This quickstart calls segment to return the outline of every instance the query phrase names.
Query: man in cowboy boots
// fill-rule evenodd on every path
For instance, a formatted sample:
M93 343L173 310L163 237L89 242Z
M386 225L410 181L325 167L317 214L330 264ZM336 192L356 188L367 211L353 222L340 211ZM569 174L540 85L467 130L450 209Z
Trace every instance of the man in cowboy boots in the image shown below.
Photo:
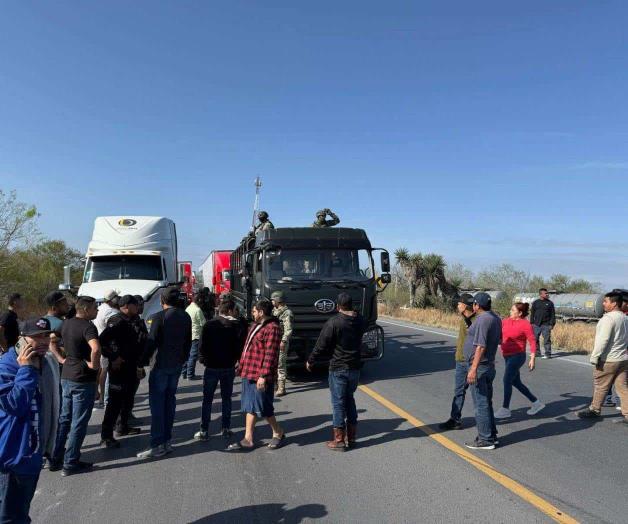
M332 398L333 424L333 440L326 443L328 448L335 451L345 451L347 447L351 448L355 446L357 427L357 410L354 398L354 394L358 385L361 366L361 351L362 339L367 327L367 323L363 317L353 310L353 302L351 296L347 293L340 293L337 298L337 304L338 314L328 320L323 327L314 349L311 353L306 364L307 370L311 371L318 357L331 357L329 365L329 386Z
M274 291L271 296L273 307L273 316L279 320L282 331L282 337L280 345L280 349L278 369L278 388L276 394L277 397L285 396L286 392L285 387L287 376L287 357L293 330L293 313L287 306L285 302L284 293L280 291Z

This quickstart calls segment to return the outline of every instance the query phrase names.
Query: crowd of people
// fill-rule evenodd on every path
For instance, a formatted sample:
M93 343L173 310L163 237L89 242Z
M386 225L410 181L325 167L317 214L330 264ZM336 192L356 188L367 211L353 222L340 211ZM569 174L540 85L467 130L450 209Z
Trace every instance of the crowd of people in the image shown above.
M72 305L64 294L55 290L46 297L47 315L18 323L24 309L22 296L10 295L8 312L0 317L0 343L4 351L0 361L0 522L30 522L29 509L42 468L60 472L63 477L91 471L95 464L81 460L81 450L93 411L104 409L101 427L101 446L109 450L121 447L120 437L142 433L133 414L136 393L149 365L148 390L150 413L150 439L148 448L136 455L140 459L155 459L171 453L179 379L196 380L196 361L204 365L202 407L199 431L193 437L199 441L208 440L212 401L219 384L222 402L221 435L227 439L226 452L247 452L255 447L255 423L263 417L273 431L268 447L276 450L285 444L286 434L274 415L273 396L286 394L286 371L293 316L281 291L273 293L271 300L261 300L252 307L253 322L249 324L240 314L232 297L228 293L216 298L206 288L195 295L188 307L182 304L179 288L166 288L161 295L161 309L146 322L142 319L143 297L108 291L99 306L94 298L80 295ZM351 296L342 292L337 298L338 314L327 321L305 367L310 371L319 359L330 360L329 383L332 399L333 438L325 444L332 451L345 451L356 444L357 414L354 397L359 378L361 346L367 323L354 309ZM241 403L246 422L243 438L232 439L231 422L233 384L238 374L242 380Z
M196 379L197 361L204 365L202 410L195 441L208 441L213 397L219 385L222 403L220 434L226 439L225 452L248 452L255 447L255 427L258 419L266 419L273 433L267 447L274 450L284 446L286 434L274 413L274 397L286 394L287 357L292 335L293 316L282 292L274 292L269 300L261 300L252 307L253 322L249 325L228 293L215 298L206 288L195 294L189 305L182 304L180 289L172 287L161 292L161 311L143 321L143 297L108 291L99 306L94 298L80 295L72 305L64 294L55 290L46 297L47 315L18 322L25 308L20 294L10 295L8 310L0 316L0 343L4 349L0 362L0 522L29 522L28 513L42 467L69 476L90 471L94 465L81 459L81 450L93 410L104 409L101 426L101 446L109 450L121 447L120 437L142 433L133 412L137 390L149 366L148 393L150 412L150 439L147 449L137 454L138 459L155 459L171 453L178 381ZM496 419L509 419L513 387L531 402L527 414L533 417L546 407L522 381L521 368L535 369L540 336L544 338L544 358L551 358L551 331L556 319L546 289L541 289L539 299L532 304L514 303L508 318L502 319L492 310L491 296L486 293L461 294L457 306L461 319L455 354L455 385L450 418L439 426L442 431L462 428L462 410L468 388L472 393L478 437L465 445L472 449L492 450L499 445ZM337 298L337 314L326 322L306 363L308 371L320 360L328 361L333 433L326 445L332 451L344 451L356 445L358 413L354 397L360 377L362 339L367 327L365 319L354 311L351 295L342 292ZM592 355L594 395L589 407L577 413L580 418L598 418L604 405L615 406L623 413L618 421L628 425L628 291L615 290L604 295L605 314L598 323ZM243 437L234 440L231 428L233 388L236 376L241 377L241 410L246 417ZM505 363L502 406L493 411L493 382L496 376L495 359L500 346Z
M455 353L455 380L454 395L449 419L438 426L443 431L463 428L462 413L466 392L470 387L475 409L475 417L478 434L474 441L465 443L469 449L493 450L499 445L496 419L507 419L511 417L510 403L514 387L532 403L526 414L534 416L546 407L522 381L520 371L526 362L526 346L530 346L529 371L535 370L540 335L544 338L544 358L551 358L551 330L555 323L554 307L547 290L543 287L539 292L539 299L530 304L519 302L513 304L508 318L501 319L492 309L492 300L489 294L482 292L473 295L465 293L459 297L457 307L461 318ZM589 407L577 413L578 417L585 419L600 418L602 406L615 407L623 414L618 423L628 424L628 290L613 290L605 295L603 303L605 314L597 324L595 342L589 361L594 366L593 377L594 395ZM493 384L496 374L495 361L499 346L505 362L502 406L495 412L493 406ZM527 318L531 309L532 313L531 322Z

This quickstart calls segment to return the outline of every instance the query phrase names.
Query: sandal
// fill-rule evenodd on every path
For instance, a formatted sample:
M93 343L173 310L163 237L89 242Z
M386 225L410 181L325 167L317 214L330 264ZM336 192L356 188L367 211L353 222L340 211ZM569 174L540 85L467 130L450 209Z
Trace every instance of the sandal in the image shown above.
M255 448L253 447L255 446L246 446L242 445L241 441L233 443L232 443L228 445L225 449L225 451L230 452L248 452Z
M285 432L281 437L273 437L269 443L268 446L269 449L277 449L283 446L283 445L286 438Z

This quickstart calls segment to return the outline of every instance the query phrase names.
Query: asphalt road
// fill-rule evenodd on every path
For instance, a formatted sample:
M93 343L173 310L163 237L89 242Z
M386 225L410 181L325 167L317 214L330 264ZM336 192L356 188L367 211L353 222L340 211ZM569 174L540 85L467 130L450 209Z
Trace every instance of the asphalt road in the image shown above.
M526 415L527 401L515 390L512 403L513 419L499 423L500 447L493 451L471 452L485 463L491 475L507 479L500 483L455 453L455 447L475 438L470 397L465 407L465 429L444 434L449 440L437 440L361 390L356 397L360 413L359 448L346 453L328 452L323 443L330 435L330 403L324 375L297 374L289 388L290 395L276 401L277 414L289 437L284 449L271 451L262 444L270 438L270 429L263 422L258 428L259 448L242 456L224 453L225 441L217 435L204 444L192 441L200 418L201 382L180 382L175 430L175 452L166 458L147 462L136 460L135 453L147 446L147 434L125 438L119 451L98 448L100 412L93 415L82 457L99 465L92 473L66 478L44 470L30 513L36 523L104 522L111 523L194 523L405 522L451 522L456 521L525 523L553 521L520 492L532 493L579 522L627 522L628 456L625 452L628 432L624 426L611 423L620 416L616 410L606 407L603 420L596 423L578 420L574 412L588 404L591 392L591 370L584 357L568 356L540 362L535 373L524 372L524 381L548 407L533 418ZM448 332L382 320L388 339L385 359L366 365L361 383L432 428L448 417L453 385L453 338ZM136 413L148 425L149 416L145 385L141 386ZM499 361L495 403L501 403L503 365ZM243 416L234 413L233 429L240 434ZM209 431L217 433L221 424L214 415ZM239 409L239 384L234 397L234 411ZM213 412L219 412L220 402L216 399ZM508 486L511 478L519 489Z

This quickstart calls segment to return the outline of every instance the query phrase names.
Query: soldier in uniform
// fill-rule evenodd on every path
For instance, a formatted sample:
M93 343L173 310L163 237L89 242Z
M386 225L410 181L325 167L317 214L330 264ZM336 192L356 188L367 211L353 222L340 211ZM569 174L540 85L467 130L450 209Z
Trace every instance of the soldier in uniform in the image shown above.
M286 305L283 292L279 291L274 291L271 296L272 303L274 307L272 315L279 319L282 332L282 337L280 345L280 349L278 369L278 387L276 396L280 397L286 394L285 386L287 375L287 356L289 349L289 345L293 330L293 313Z
M331 227L336 225L340 223L339 217L332 211L328 208L320 210L316 213L316 221L311 226L317 228ZM327 215L331 216L331 220L326 219Z
M257 226L256 226L254 230L254 234L257 234L259 232L274 229L274 225L269 219L269 214L265 211L260 211L258 214L258 218L259 222Z

